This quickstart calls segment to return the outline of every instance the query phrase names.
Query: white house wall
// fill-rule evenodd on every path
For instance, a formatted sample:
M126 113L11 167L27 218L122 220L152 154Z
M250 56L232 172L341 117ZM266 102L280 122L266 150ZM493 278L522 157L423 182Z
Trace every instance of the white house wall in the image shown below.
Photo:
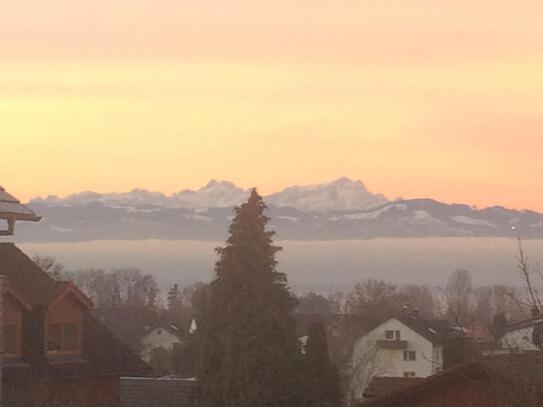
M515 348L523 351L536 350L540 349L534 344L532 340L533 326L529 326L523 328L508 332L504 335L500 341L502 345L507 348Z
M352 363L353 369L353 376L350 388L351 394L355 399L360 399L364 390L373 376L390 377L404 377L404 372L414 372L416 377L427 377L437 372L442 366L443 351L441 346L435 346L427 339L396 319L390 319L357 341L354 347ZM386 330L400 331L400 341L407 341L407 349L396 350L378 348L377 340L385 340L385 334ZM403 360L404 351L416 351L416 360L407 362ZM357 361L360 362L357 368Z
M165 329L157 328L149 332L142 340L142 351L141 356L144 361L149 362L152 350L156 348L162 348L170 352L174 350L174 344L180 342L179 338Z

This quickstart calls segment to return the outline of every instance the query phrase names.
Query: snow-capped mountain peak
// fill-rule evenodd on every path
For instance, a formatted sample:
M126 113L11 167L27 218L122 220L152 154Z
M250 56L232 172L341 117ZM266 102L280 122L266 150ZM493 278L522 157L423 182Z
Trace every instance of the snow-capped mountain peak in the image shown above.
M345 177L323 184L289 187L282 191L269 196L265 199L269 204L280 207L292 207L303 211L318 212L324 212L342 210L348 210L369 209L383 204L389 201L382 195L371 193L360 180L353 181Z
M44 203L50 206L77 206L100 203L106 206L117 207L121 206L126 207L140 208L150 206L168 208L202 209L213 208L227 208L236 206L247 200L250 191L237 187L233 182L212 180L206 186L196 190L185 189L168 197L160 192L154 192L143 189L134 189L130 192L114 193L99 193L88 191L73 194L63 198L51 196L46 198L35 198L32 203ZM347 178L342 178L323 184L289 187L281 191L265 197L265 201L271 206L282 207L289 207L308 212L325 212L343 210L362 210L372 208L389 202L384 196L371 193L360 180L354 181Z
M90 191L85 191L78 193L71 194L64 198L60 198L56 196L49 196L46 198L35 198L30 203L37 203L41 202L51 206L77 206L86 205L94 203L101 203L108 206L167 206L167 198L164 194L157 192L153 192L142 189L133 189L132 191L120 193L98 193Z
M195 191L191 190L184 190L172 196L174 202L176 207L191 208L209 208L213 207L220 208L237 206L248 198L249 192L238 187L233 183L226 181L221 181L211 180L207 185L202 188Z

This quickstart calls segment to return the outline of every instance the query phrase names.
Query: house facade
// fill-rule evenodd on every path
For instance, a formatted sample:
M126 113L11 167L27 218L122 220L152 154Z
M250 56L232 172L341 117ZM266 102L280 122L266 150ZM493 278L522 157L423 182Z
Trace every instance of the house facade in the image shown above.
M438 327L434 324L417 316L399 316L390 319L381 324L362 337L355 343L351 362L352 370L352 377L350 385L350 398L356 400L362 399L364 391L373 377L389 377L424 378L435 374L441 370L443 365L443 353L442 338Z
M527 320L508 325L505 330L499 341L503 348L521 351L528 351L539 350L543 340L543 316L539 315Z
M178 328L172 325L159 326L151 329L144 335L141 341L142 349L140 355L144 361L148 363L150 362L153 351L157 349L161 349L171 353L179 346L181 346L183 342L180 334Z
M55 281L44 272L27 256L12 243L0 243L0 262L2 338L0 351L2 380L1 385L1 401L5 406L46 407L68 406L73 407L120 407L120 376L142 376L149 371L148 366L125 345L106 329L92 314L92 302L71 282Z

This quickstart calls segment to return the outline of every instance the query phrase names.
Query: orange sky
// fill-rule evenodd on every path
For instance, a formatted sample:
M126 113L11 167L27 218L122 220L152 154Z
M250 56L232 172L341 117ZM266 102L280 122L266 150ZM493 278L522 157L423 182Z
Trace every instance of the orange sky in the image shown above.
M63 195L80 190L121 191L139 187L171 193L185 187L198 188L212 178L228 179L243 187L258 186L265 194L289 185L324 182L342 176L363 180L371 190L393 197L432 197L444 201L543 210L543 84L543 2L532 0L412 0L377 1L287 0L94 0L90 2L67 0L21 0L3 2L0 18L0 184L24 200L37 195Z

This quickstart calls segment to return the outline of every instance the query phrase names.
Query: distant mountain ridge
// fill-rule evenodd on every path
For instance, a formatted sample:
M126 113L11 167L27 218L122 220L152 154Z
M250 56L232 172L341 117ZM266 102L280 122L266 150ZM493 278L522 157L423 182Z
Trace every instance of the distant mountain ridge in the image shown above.
M370 193L362 182L343 178L326 184L290 187L266 197L272 227L277 231L279 239L312 240L366 239L380 237L470 236L543 238L543 214L532 211L520 211L497 207L478 209L467 205L442 203L431 199L422 199L389 201L382 195ZM223 240L232 216L232 208L245 200L249 192L225 181L212 181L197 191L185 190L169 196L159 193L138 189L125 193L101 194L88 191L63 198L51 197L33 199L28 205L44 218L38 225L23 225L19 228L18 239L25 241L77 241L111 239L156 239Z
M211 180L206 186L195 191L187 189L181 191L170 196L157 192L152 192L142 189L135 189L129 192L104 194L89 191L73 194L63 198L52 196L45 198L36 198L30 201L31 204L44 203L50 206L83 205L94 203L101 203L107 206L118 207L136 207L151 206L169 208L204 209L233 207L240 204L248 198L250 191L241 189L231 182ZM389 202L383 195L373 194L367 189L361 181L353 181L347 178L341 178L325 184L289 187L281 191L265 197L268 204L280 207L290 207L305 211L314 211L321 212L342 210L367 209Z

